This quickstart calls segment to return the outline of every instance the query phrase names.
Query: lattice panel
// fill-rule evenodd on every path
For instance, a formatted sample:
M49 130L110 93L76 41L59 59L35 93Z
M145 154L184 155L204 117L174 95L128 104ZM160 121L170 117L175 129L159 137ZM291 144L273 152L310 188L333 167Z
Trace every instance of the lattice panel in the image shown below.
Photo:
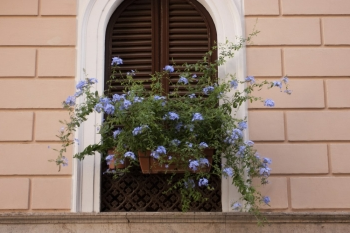
M122 176L114 180L112 174L103 174L101 182L101 212L127 212L131 211L138 212L172 212L181 211L181 197L179 192L175 191L165 194L162 193L169 188L167 181L171 175L167 174L159 174L145 175L136 170L131 173L122 175ZM205 188L199 189L202 193L204 197L208 198L208 202L193 202L189 211L206 212L221 212L221 179L218 177L212 177L210 180L211 185L214 187L215 191L209 191ZM178 174L174 179L179 179L182 174ZM103 168L104 172L107 168Z

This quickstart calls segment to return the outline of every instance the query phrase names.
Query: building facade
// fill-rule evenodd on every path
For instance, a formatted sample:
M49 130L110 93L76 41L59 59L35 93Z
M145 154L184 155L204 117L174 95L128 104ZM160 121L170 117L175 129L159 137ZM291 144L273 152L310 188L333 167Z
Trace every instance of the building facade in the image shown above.
M343 225L337 225L350 209L350 91L350 4L348 0L216 0L198 0L210 14L216 26L218 43L246 36L255 29L261 32L250 43L218 71L220 75L226 72L236 73L239 79L252 74L256 79L273 81L287 75L293 92L291 96L283 95L278 88L256 92L257 96L274 99L277 106L268 110L259 102L243 106L239 112L239 116L248 116L249 139L254 141L260 154L272 158L270 184L260 189L262 193L271 197L270 207L262 207L264 211L277 213L270 218L291 223L293 219L281 220L282 213L299 219L298 225L303 221L300 212L311 218L326 221L326 228L332 224L340 229L348 229ZM103 91L105 33L110 17L123 1L119 0L0 0L0 130L0 210L3 219L10 215L14 218L24 214L39 216L76 216L69 213L100 213L100 186L101 160L99 155L88 157L83 162L72 160L72 155L87 145L98 140L95 125L102 121L102 116L94 114L75 136L81 143L68 151L69 166L59 172L55 164L47 162L58 154L52 150L59 147L58 133L62 125L58 120L67 119L68 115L62 108L62 101L75 92L75 83L85 77L83 68L90 77L96 77L99 81L96 90ZM238 197L229 180L222 180L222 215L215 215L219 226L223 220L231 210L230 203ZM220 228L220 232L229 232L234 228L243 231L251 228L239 228L250 221L250 217L239 215L241 220L232 223L232 229ZM318 224L310 225L309 231L317 230ZM89 216L87 221L94 221L93 216ZM175 225L184 220L173 221ZM321 215L327 215L328 222ZM310 220L313 224L319 220ZM148 219L147 214L141 215Z

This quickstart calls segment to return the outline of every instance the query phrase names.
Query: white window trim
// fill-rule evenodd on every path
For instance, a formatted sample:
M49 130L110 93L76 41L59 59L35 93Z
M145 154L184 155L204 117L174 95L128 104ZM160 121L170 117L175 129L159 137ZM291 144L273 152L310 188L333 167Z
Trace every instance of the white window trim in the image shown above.
M77 81L86 77L83 71L84 67L88 76L98 78L97 90L102 93L104 89L104 71L105 31L110 18L113 13L123 0L79 0L78 15L77 67L76 76ZM100 212L100 169L101 157L99 153L92 156L88 156L82 161L74 160L74 165L72 196L72 212ZM219 44L227 40L234 41L236 38L244 35L244 23L243 0L198 0L209 12L216 26L217 34ZM102 119L101 114L92 114L87 121L79 129L76 133L76 137L79 138L80 144L75 148L75 152L82 150L85 146L100 141L100 135L96 134L96 125L100 123ZM245 49L243 49L236 54L235 58L231 59L223 66L219 68L219 76L224 75L226 73L236 73L238 79L242 79L246 76ZM230 205L240 197L235 187L231 185L231 179L222 179L222 208L223 212L228 212L232 211ZM241 107L236 116L241 117L247 116L247 105Z

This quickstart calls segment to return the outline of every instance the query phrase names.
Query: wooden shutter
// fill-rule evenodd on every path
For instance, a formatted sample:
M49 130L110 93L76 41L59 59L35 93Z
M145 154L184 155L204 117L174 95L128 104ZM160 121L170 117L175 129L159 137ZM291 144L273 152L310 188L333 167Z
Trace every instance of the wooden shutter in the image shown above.
M108 81L111 73L111 58L117 55L125 61L120 70L125 73L133 69L138 71L136 78L143 81L146 88L150 87L149 75L157 71L161 71L164 66L172 63L172 58L179 65L185 62L194 63L201 59L204 53L206 52L213 46L216 39L216 32L214 24L209 14L202 5L195 0L125 0L112 16L107 28L106 37L106 72L105 81ZM118 81L113 83L113 92L120 93L123 88ZM170 76L172 83L178 82L179 74L174 73ZM163 86L167 92L173 89L171 84L164 82ZM212 60L218 59L214 54Z

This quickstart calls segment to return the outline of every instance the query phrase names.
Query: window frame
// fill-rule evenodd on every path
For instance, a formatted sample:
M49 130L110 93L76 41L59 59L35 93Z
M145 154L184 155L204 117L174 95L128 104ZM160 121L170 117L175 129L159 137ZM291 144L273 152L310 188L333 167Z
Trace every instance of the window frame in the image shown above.
M112 14L124 0L80 0L78 8L78 27L77 52L76 81L85 78L85 72L91 77L96 77L99 81L95 89L101 93L104 89L104 78L105 60L104 56L105 40L105 34L107 25ZM97 152L95 155L86 157L83 161L73 160L72 195L72 212L100 212L100 172L101 156ZM222 43L227 40L236 41L237 37L241 37L245 35L244 28L244 23L243 0L198 0L207 10L211 16L216 26L218 42ZM85 146L99 141L101 136L97 134L96 125L102 121L102 114L92 114L89 118L76 132L75 137L80 140L80 145L76 145L74 149L74 154L86 147ZM241 49L237 54L218 70L219 76L223 76L227 73L236 73L237 78L243 80L246 75L245 53L245 49ZM222 179L222 212L231 212L230 204L240 197L235 187L231 185L232 181L229 179ZM239 110L236 116L243 117L247 115L247 105L245 104ZM248 139L248 130L244 136Z

